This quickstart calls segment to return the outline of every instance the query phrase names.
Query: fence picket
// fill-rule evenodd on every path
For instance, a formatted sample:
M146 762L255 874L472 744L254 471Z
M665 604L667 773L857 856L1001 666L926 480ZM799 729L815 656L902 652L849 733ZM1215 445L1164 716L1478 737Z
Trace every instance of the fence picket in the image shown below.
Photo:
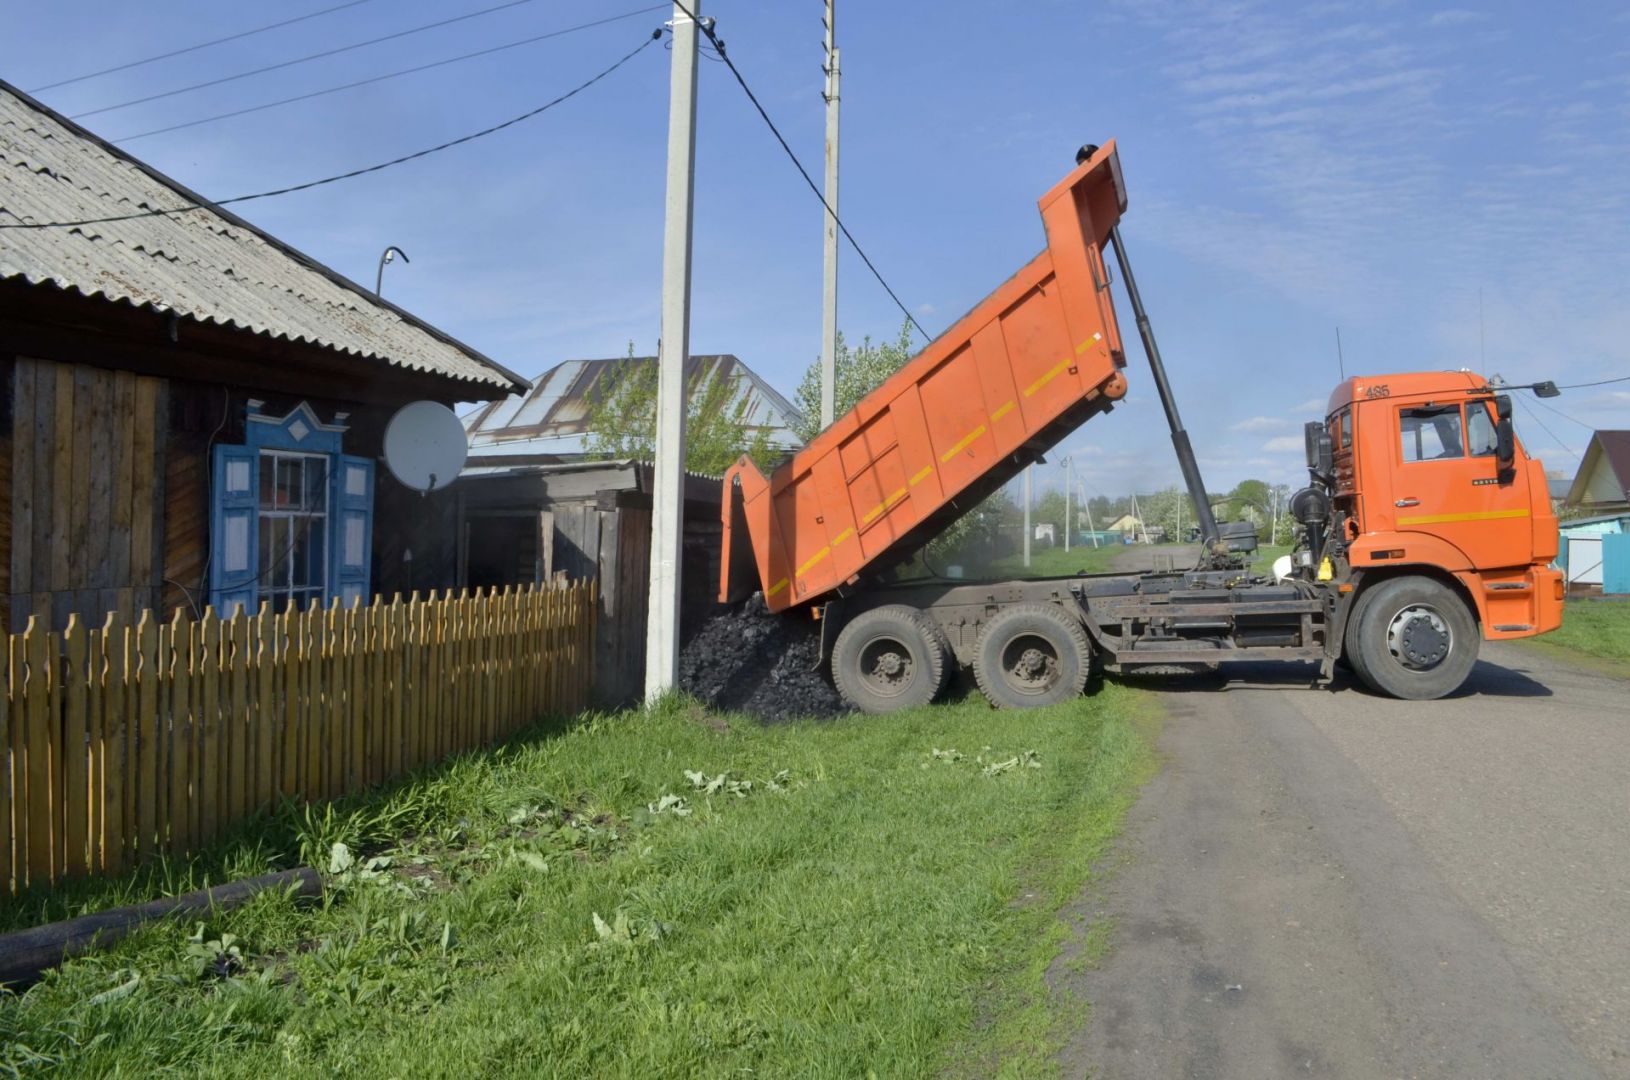
M89 759L85 685L86 657L86 631L76 612L71 615L63 639L66 662L62 692L64 699L63 757L60 771L66 799L65 813L66 873L78 875L88 871L89 805Z
M255 644L254 667L254 684L257 704L255 709L257 733L254 806L259 810L274 806L277 770L276 750L279 745L275 697L276 683L274 668L276 626L268 604L263 602L258 616L253 620L252 637Z
M221 763L220 657L221 639L221 623L213 607L206 607L200 626L198 663L201 670L201 693L196 714L200 736L198 749L200 785L196 799L198 836L203 844L218 838L224 807L220 789Z
M178 608L171 623L169 637L173 651L170 657L169 745L168 756L171 766L169 809L169 852L175 856L191 850L194 815L190 780L195 759L193 748L194 725L191 696L194 645L192 622L185 608Z

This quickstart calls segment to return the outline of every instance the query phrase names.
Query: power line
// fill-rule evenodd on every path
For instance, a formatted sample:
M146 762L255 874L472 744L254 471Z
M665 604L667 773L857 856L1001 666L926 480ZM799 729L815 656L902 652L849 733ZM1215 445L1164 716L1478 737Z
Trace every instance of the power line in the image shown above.
M1583 383L1563 385L1556 387L1560 390L1586 388L1630 381L1630 376L1624 376Z
M238 196L216 201L107 217L56 222L0 224L0 229L35 229L75 227L154 217L169 216L297 192L379 171L433 154L492 134L531 118L564 102L605 78L659 39L662 33L659 29L638 46L607 68L578 86L543 105L495 125L395 159L316 180L273 190Z
M249 114L303 101L516 48L663 9L668 5L657 4L496 46L307 93L115 138L111 141L122 143Z
M715 34L711 23L705 23L696 17L681 0L674 0L674 5L697 23L714 47L744 92L817 199L836 223L854 250L910 323L927 342L932 339L886 281L856 240L846 225L828 204L824 196L728 55L724 42Z
M1564 443L1539 417L1537 413L1532 410L1526 408L1527 403L1522 397L1514 397L1513 400L1524 406L1529 417L1549 436L1558 447L1577 459L1582 460L1581 456Z
M1584 422L1536 398L1528 400L1530 404L1538 405L1561 418L1593 432L1596 430L1595 426Z
M31 89L27 92L34 94L182 55L217 45L245 38L371 2L371 0L350 0L344 3L310 13L163 53L124 63Z
M534 2L534 0L507 0L497 5L358 42L337 47L252 69L74 114L71 118L80 119L235 81L360 49L369 46L405 37Z

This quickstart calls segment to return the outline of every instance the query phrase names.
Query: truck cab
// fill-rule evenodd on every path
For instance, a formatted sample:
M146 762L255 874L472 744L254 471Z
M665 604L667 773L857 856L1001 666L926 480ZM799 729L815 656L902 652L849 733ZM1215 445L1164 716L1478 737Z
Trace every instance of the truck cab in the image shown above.
M1496 639L1536 636L1560 626L1563 590L1562 574L1549 566L1558 551L1558 531L1540 460L1530 457L1514 432L1509 396L1469 371L1355 377L1342 382L1330 396L1326 421L1309 425L1309 466L1316 484L1297 500L1310 542L1299 555L1302 575L1335 583L1349 604L1343 655L1367 683L1387 682L1385 668L1400 666L1407 681L1422 682L1440 665L1463 666L1450 654L1468 651L1456 635ZM1381 618L1374 607L1407 594L1416 599ZM1436 604L1419 599L1422 592L1441 593ZM1462 607L1470 622L1447 608Z

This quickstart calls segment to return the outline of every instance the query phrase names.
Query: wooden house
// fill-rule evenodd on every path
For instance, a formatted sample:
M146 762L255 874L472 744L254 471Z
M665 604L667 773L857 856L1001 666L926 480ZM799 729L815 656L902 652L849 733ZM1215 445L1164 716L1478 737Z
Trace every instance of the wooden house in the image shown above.
M0 600L0 624L18 630L32 614L60 629L73 611L98 623L110 611L290 604L457 585L456 500L446 495L424 497L398 484L381 461L384 426L407 401L482 402L526 391L530 384L490 359L177 183L4 83L0 83Z

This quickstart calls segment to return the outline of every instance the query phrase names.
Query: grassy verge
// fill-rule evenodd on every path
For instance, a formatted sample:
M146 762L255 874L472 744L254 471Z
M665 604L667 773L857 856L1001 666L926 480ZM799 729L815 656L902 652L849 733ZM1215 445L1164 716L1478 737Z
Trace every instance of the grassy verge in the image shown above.
M1106 685L1094 696L1049 709L1003 714L972 700L892 716L767 728L677 702L521 738L330 811L285 812L201 863L16 905L9 923L119 902L170 885L318 857L335 872L324 904L302 907L273 894L201 925L155 924L107 953L72 962L23 996L0 998L0 1069L32 1071L55 1064L68 1074L345 1075L882 1075L1046 1073L1068 1015L1043 981L1068 932L1057 913L1080 889L1116 829L1149 760L1134 691Z
M1630 599L1571 599L1564 605L1563 625L1557 630L1532 641L1538 646L1607 662L1618 671L1630 669Z

